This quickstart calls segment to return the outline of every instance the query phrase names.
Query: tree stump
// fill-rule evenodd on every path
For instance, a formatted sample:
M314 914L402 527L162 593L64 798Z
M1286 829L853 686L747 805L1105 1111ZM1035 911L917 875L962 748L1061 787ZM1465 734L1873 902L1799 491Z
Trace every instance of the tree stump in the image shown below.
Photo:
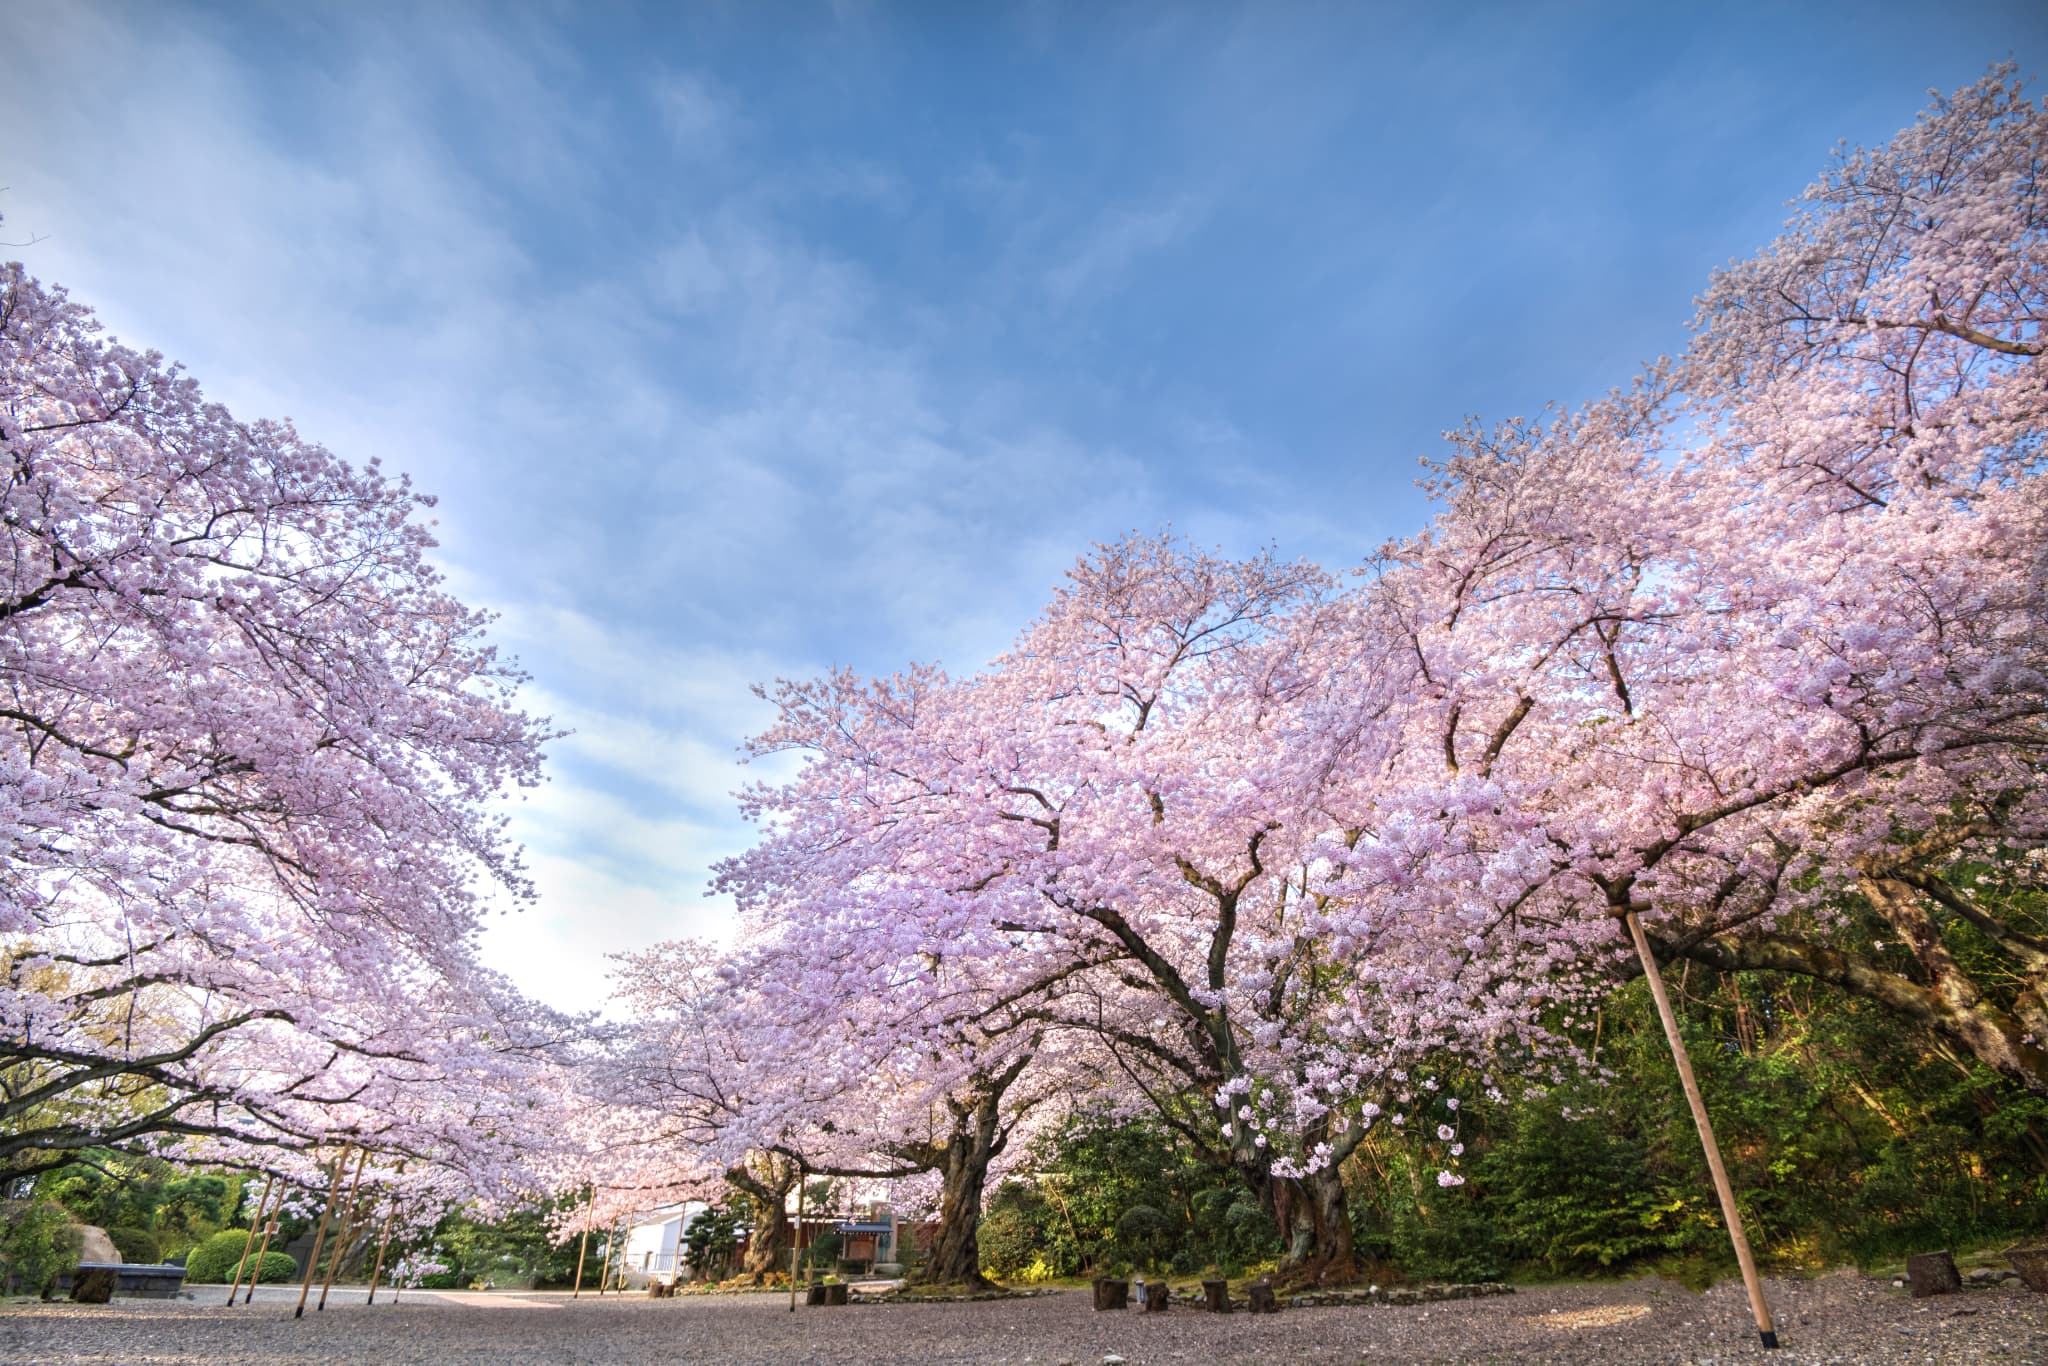
M1208 1312L1228 1314L1234 1310L1229 1297L1227 1280L1203 1280L1202 1285Z
M1907 1263L1907 1275L1912 1298L1923 1298L1958 1292L1961 1288L1961 1280L1951 1253L1946 1250L1909 1256Z
M822 1288L825 1293L824 1304L828 1306L846 1306L849 1301L849 1285L843 1282L826 1284Z
M1094 1309L1098 1311L1119 1310L1126 1308L1128 1304L1129 1282L1100 1276L1093 1281Z
M1261 1280L1252 1284L1248 1289L1249 1313L1268 1313L1277 1312L1279 1308L1271 1281Z
M805 1298L806 1306L821 1306L827 1303L826 1294L828 1288L822 1284L813 1284L806 1287Z
M105 1304L110 1301L117 1285L117 1273L109 1266L80 1267L74 1277L69 1298L75 1302L89 1304Z
M1148 1313L1164 1313L1170 1308L1170 1288L1165 1281L1147 1282L1143 1288L1142 1311Z

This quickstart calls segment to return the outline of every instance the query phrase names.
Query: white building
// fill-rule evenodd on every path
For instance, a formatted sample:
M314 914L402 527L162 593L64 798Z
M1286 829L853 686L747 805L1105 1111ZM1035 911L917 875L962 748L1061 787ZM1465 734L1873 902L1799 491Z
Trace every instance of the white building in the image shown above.
M689 1201L679 1205L659 1207L638 1216L629 1224L623 1248L623 1272L628 1285L643 1286L654 1279L670 1284L677 1279L678 1270L688 1275L686 1238L689 1222L709 1207L702 1201Z

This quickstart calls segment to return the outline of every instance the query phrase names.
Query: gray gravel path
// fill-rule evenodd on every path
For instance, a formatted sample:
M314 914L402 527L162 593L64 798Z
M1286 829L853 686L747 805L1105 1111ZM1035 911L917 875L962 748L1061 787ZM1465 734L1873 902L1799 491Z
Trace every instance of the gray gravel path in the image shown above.
M2048 1363L2048 1299L2014 1286L1918 1302L1861 1276L1840 1276L1769 1284L1786 1350L1766 1355L1755 1342L1739 1283L1698 1295L1659 1281L1540 1287L1508 1297L1417 1306L1289 1310L1278 1315L1217 1317L1176 1308L1166 1315L1096 1314L1083 1293L1001 1302L788 1309L772 1296L701 1296L659 1301L550 1294L407 1294L398 1308L331 1302L327 1312L294 1322L287 1301L230 1310L210 1302L121 1302L101 1307L19 1302L0 1308L0 1364L146 1366L173 1363L268 1366L272 1363L699 1363L995 1363L1098 1366L1111 1354L1137 1366L1159 1363L1733 1363L1808 1366L1812 1363Z

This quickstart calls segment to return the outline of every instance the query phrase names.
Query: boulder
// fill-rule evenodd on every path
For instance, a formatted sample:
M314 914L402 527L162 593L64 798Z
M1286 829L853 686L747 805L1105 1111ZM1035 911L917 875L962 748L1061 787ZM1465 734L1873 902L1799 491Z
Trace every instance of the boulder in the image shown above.
M83 1264L122 1264L126 1260L103 1228L84 1224L73 1226L80 1239L79 1262Z
M2030 1240L2008 1248L2005 1255L2020 1279L2031 1292L2048 1293L2048 1241Z
M1951 1252L1942 1250L1934 1252L1909 1256L1907 1263L1907 1278L1913 1298L1924 1298L1958 1292L1963 1286Z
M117 1272L110 1266L80 1267L74 1276L70 1293L71 1301L87 1304L106 1304L111 1300L117 1283Z

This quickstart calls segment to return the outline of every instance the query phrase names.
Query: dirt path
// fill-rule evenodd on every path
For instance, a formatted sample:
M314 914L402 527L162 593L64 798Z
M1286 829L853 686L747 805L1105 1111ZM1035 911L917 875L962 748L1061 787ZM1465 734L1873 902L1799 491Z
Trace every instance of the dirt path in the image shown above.
M1542 1287L1507 1297L1417 1306L1289 1310L1273 1316L1214 1316L1177 1308L1165 1315L1096 1314L1080 1292L1006 1302L797 1309L772 1296L571 1299L558 1293L408 1294L399 1308L333 1302L325 1313L294 1322L288 1305L262 1303L232 1310L211 1303L130 1301L98 1308L20 1303L0 1309L0 1364L269 1366L273 1363L796 1363L1028 1363L1032 1366L1099 1366L1111 1355L1137 1366L1159 1363L1712 1363L2014 1363L2048 1363L2048 1299L2014 1286L1918 1302L1861 1276L1839 1275L1814 1281L1772 1281L1770 1291L1786 1349L1766 1355L1755 1341L1739 1286L1725 1284L1702 1296L1660 1281Z

